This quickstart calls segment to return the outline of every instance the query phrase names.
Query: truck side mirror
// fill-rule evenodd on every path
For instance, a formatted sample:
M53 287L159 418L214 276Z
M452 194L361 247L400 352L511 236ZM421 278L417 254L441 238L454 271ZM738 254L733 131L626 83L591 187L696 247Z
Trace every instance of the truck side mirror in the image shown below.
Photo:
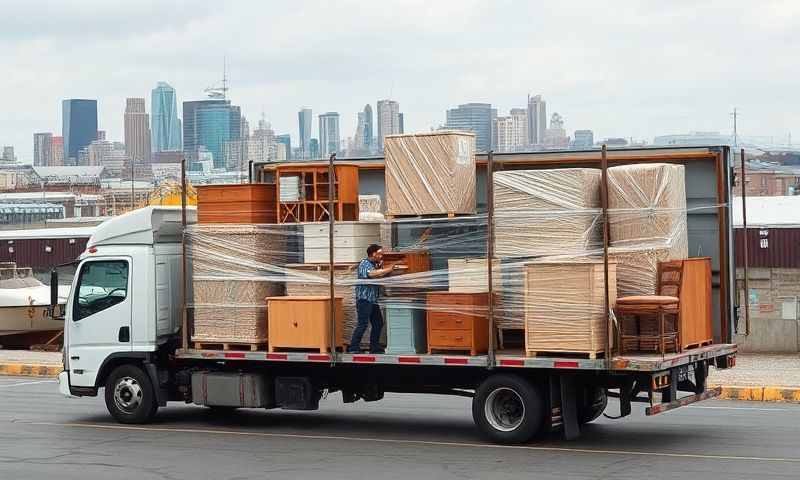
M63 312L61 312L58 303L59 297L58 292L59 294L58 274L57 269L52 269L50 277L50 302L49 313L52 319L57 319L62 318Z

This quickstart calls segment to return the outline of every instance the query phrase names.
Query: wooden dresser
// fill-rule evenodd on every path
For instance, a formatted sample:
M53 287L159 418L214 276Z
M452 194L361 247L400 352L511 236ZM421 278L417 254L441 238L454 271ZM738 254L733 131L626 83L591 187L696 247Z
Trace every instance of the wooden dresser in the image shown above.
M330 350L330 296L297 296L293 297L267 297L268 317L269 351L274 352L283 349L311 349L326 352ZM343 347L343 320L342 297L335 297L335 347L339 348Z
M197 201L198 223L230 223L243 224L276 223L277 217L276 186L272 184L235 184L233 185L210 185L197 187L198 196Z
M488 293L466 293L432 292L427 294L427 323L428 353L438 350L448 350L469 351L471 355L485 354L488 349L489 329L487 316L488 308Z
M682 272L681 276L679 328L681 345L682 349L695 348L713 343L712 316L712 288L711 257L695 257L682 260Z

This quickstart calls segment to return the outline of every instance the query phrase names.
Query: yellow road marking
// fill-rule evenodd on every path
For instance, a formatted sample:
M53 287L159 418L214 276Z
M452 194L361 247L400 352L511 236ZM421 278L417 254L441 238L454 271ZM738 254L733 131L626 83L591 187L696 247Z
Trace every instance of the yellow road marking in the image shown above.
M726 455L713 455L682 453L634 451L559 447L528 445L503 445L460 442L449 442L360 437L356 437L329 435L306 435L282 433L248 432L208 429L146 427L122 425L113 425L78 423L30 422L29 425L118 430L173 433L207 434L275 438L283 438L344 441L436 446L506 449L553 452L576 453L630 456L647 456L677 458L686 458L716 460L731 460L794 463L800 463L800 458L761 457Z

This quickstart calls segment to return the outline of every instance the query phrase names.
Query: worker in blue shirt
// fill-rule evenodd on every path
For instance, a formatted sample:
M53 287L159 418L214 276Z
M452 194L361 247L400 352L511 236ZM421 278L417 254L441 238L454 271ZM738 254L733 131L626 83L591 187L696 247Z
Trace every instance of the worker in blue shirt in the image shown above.
M380 285L370 284L364 280L385 277L393 271L392 267L384 268L382 246L373 243L367 249L367 257L360 261L357 271L357 277L360 282L355 286L354 291L357 313L357 325L353 333L348 352L359 353L361 340L366 330L368 323L371 327L370 336L370 353L383 353L380 343L380 337L383 326L383 319L378 302L380 294Z

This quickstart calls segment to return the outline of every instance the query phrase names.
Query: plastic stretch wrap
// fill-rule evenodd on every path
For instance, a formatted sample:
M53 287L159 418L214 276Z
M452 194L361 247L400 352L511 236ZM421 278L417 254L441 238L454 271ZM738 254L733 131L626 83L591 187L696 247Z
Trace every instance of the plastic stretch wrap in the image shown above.
M528 353L569 352L596 355L604 350L608 338L603 277L599 170L579 168L546 170L502 171L495 173L495 258L492 262L494 326L500 330L524 330L524 346ZM334 295L342 298L345 342L349 342L357 322L355 291L359 285L380 286L379 305L404 305L403 319L436 313L442 332L436 339L447 338L447 328L454 330L453 341L465 338L466 318L487 317L487 215L473 215L450 218L397 218L390 222L336 222L334 230ZM192 278L194 330L193 339L259 341L268 339L265 296L330 296L328 253L328 223L234 225L198 224L187 228L186 239ZM687 257L685 189L682 166L652 164L609 168L611 242L608 290L612 306L617 296L655 293L657 261ZM357 279L357 267L371 242L384 246L385 266L403 265L383 278ZM361 340L362 347L368 344L369 330ZM405 145L404 137L399 137L394 146ZM436 297L436 304L425 303ZM409 336L405 348L413 343Z
M385 175L387 214L392 216L434 214L468 214L475 213L476 204L475 143L475 134L466 132L441 131L414 135L390 135L385 138Z
M609 196L609 222L611 254L619 262L617 276L620 296L635 295L652 295L656 293L657 265L659 261L688 258L687 210L685 182L685 168L681 165L656 163L619 166L608 168Z
M596 169L577 168L569 169L503 171L494 173L496 255L501 256L542 256L575 253L580 254L588 250L602 248L602 232L600 222L600 190L601 172Z

